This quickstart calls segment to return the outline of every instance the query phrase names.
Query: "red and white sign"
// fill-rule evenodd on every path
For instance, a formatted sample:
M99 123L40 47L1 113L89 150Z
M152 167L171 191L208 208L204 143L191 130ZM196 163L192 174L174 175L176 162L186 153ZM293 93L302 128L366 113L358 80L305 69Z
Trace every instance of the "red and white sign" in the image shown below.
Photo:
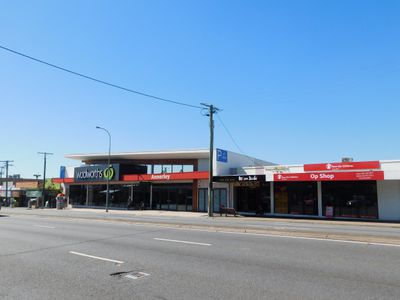
M331 171L352 170L374 169L380 169L380 162L378 161L366 161L362 162L350 162L332 163L310 164L304 164L304 171L306 172L321 171Z
M286 173L274 174L274 181L348 181L371 180L384 180L384 171L366 171L364 172L326 172L304 173Z
M141 174L123 175L123 181L166 181L185 180L204 179L208 179L209 173L206 171L196 171L194 172L188 172L172 173L150 174Z

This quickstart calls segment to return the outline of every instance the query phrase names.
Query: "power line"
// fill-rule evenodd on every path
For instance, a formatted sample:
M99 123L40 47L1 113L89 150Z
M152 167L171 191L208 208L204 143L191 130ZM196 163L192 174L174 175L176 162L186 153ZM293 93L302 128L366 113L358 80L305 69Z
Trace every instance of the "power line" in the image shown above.
M245 156L254 164L258 166L263 166L263 165L258 163L257 160L257 159L251 157L244 153L244 152L238 144L229 130L222 120L220 116L217 113L217 117L220 122L230 138L241 154Z
M202 107L182 102L168 99L141 92L115 84L102 80L80 73L71 70L66 68L62 67L56 65L37 58L28 55L6 47L0 45L0 48L9 52L37 62L68 73L90 80L115 88L128 92L137 94L142 96L169 103L189 107L194 108L201 109Z
M234 144L241 153L244 154L244 150L243 152L242 150L236 141L233 137L231 133L228 129L226 125L224 123L219 115L217 115L218 118L223 127L231 139Z

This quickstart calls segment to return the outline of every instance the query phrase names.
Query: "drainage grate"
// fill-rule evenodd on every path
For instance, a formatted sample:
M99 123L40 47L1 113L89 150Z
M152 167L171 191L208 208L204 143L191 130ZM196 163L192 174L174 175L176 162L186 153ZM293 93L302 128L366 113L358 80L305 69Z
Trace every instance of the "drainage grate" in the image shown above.
M151 275L149 274L144 272L138 271L123 271L119 272L111 273L110 276L116 277L119 279L125 278L134 280Z

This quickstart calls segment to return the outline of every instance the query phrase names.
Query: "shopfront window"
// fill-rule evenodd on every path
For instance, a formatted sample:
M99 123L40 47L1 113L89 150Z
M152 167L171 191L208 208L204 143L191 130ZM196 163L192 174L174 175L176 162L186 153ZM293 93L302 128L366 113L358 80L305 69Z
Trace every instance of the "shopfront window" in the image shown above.
M208 209L208 189L206 188L200 188L198 191L198 208L199 212L206 212Z
M87 192L86 187L85 185L71 185L69 188L69 200L71 204L75 206L86 205L86 196Z
M214 194L213 200L214 198L213 205L213 212L219 212L222 204L225 207L227 207L227 189L223 188L216 188L212 190ZM206 188L200 188L198 194L198 209L200 212L204 212L208 211L208 189Z
M234 188L234 193L236 208L239 212L246 212L259 214L270 213L270 182L255 182L253 186L238 186Z
M369 218L378 219L378 211L377 188L376 181L344 181L340 182L321 182L322 192L323 214L325 216L347 217L352 218Z
M152 188L152 197L153 209L170 210L177 210L192 211L192 184L187 184L183 183L181 184L170 184L166 185L160 184L154 184Z
M213 191L214 195L213 200L214 198L213 204L214 208L213 209L214 212L220 212L220 206L227 207L227 189L223 188L215 188Z
M274 189L275 213L285 214L308 215L318 215L318 203L317 182L274 182Z

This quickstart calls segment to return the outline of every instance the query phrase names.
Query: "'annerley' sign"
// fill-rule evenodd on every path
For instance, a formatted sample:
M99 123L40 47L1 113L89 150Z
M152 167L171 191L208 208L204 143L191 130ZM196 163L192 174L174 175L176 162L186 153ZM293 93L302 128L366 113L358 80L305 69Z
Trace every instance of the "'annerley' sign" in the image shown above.
M284 173L274 174L274 181L348 181L371 180L384 180L384 171L366 171L364 172L326 172L304 173Z

